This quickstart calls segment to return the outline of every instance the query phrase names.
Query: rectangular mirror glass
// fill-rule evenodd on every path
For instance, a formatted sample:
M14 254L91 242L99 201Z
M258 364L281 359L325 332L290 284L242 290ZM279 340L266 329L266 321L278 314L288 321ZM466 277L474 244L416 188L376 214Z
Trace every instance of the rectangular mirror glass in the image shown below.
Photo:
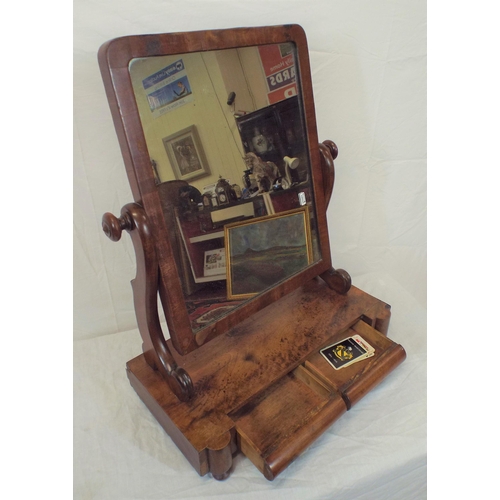
M218 336L230 331L264 307L332 268L327 231L325 197L329 197L334 181L318 145L307 45L304 30L298 25L269 27L130 36L109 40L99 51L99 63L134 199L144 210L148 229L148 245L153 246L159 269L157 289L164 309L172 345L179 354L186 354ZM292 219L279 216L299 211L303 220L296 233L278 239ZM247 235L248 241L243 245L234 244L226 237L225 229L243 227L230 234Z
M132 58L128 67L156 187L159 194L192 331L196 333L262 293L319 261L321 255L302 97L299 86L296 49L294 43L279 43L228 49L148 57Z

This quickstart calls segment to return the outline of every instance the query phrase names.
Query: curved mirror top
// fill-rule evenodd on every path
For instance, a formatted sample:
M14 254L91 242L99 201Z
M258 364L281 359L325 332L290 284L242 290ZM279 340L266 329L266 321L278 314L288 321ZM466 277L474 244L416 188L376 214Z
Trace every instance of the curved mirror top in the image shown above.
M294 44L279 44L133 59L128 66L153 170L193 332L197 332L249 300L321 259L318 240L310 164Z

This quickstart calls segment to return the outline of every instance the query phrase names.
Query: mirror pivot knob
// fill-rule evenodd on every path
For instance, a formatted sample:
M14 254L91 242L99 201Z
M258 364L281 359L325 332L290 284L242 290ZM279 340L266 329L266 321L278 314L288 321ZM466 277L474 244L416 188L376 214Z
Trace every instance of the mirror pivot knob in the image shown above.
M123 230L132 230L132 222L130 218L127 214L123 214L120 218L115 217L114 215L108 212L103 215L102 220L102 228L107 237L114 241L119 241Z

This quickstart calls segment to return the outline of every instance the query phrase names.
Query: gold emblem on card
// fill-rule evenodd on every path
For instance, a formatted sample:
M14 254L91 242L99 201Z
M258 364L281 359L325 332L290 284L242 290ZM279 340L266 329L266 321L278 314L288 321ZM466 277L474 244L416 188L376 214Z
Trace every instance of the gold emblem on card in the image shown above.
M346 348L344 345L340 345L335 348L334 352L337 357L341 360L349 360L353 358L352 348Z

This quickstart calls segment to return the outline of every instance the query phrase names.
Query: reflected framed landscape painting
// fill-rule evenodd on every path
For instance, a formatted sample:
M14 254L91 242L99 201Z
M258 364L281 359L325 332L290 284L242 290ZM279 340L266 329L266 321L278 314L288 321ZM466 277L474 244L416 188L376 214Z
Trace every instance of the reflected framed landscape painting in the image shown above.
M228 299L238 299L249 298L255 295L303 270L312 263L312 249L309 214L308 206L297 209L226 225L225 230L226 262L227 294Z

